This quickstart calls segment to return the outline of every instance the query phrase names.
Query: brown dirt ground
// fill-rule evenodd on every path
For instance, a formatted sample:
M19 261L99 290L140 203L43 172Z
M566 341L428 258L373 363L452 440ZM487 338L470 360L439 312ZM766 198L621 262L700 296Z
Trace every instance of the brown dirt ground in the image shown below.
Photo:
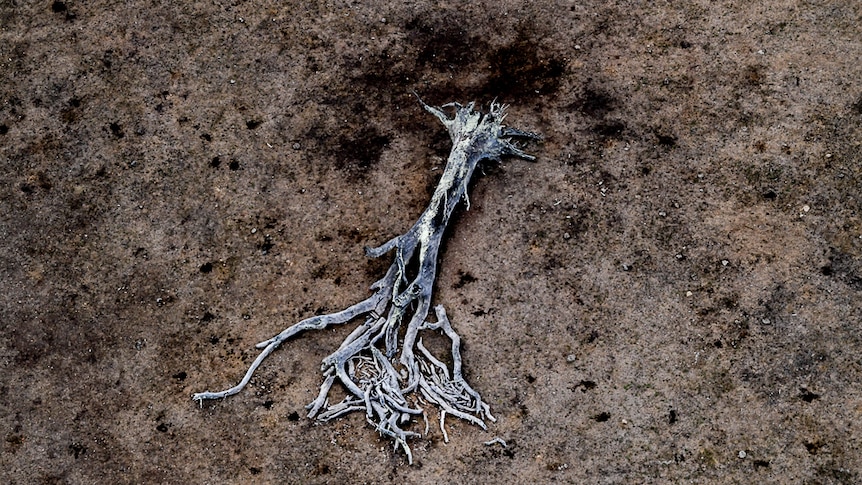
M0 481L6 483L544 483L858 483L862 478L862 215L860 209L862 118L862 4L856 1L532 2L472 2L467 6L426 2L227 2L103 2L0 2L0 250ZM408 228L426 203L450 147L444 129L415 102L412 89L432 103L496 99L511 104L509 123L545 134L545 142L530 147L538 162L509 161L487 167L448 235L436 292L465 343L466 375L500 420L487 431L449 419L450 444L436 431L412 443L417 463L411 467L356 414L322 425L305 418L304 408L320 386L319 363L353 326L303 335L272 355L243 394L198 408L190 393L233 385L256 354L253 345L301 318L359 301L389 262L366 260L361 247L380 243ZM495 436L509 447L483 445Z

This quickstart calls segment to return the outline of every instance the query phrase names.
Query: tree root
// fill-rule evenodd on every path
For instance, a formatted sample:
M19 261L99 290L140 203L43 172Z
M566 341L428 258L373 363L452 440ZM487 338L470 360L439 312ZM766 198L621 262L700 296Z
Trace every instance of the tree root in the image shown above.
M502 126L506 107L493 102L487 115L474 110L474 103L464 106L453 102L437 109L420 101L423 107L438 118L448 129L454 147L429 205L409 230L376 248L365 248L368 257L379 257L394 250L395 257L385 276L370 287L374 292L370 297L339 312L311 317L289 327L274 337L256 345L261 352L237 385L224 391L196 393L191 397L202 405L204 400L223 398L237 393L244 388L265 358L288 339L302 332L346 323L360 317L365 319L344 341L338 349L322 361L321 370L325 378L318 395L307 407L309 417L327 421L351 412L364 411L368 422L381 434L393 439L395 446L400 446L412 464L412 454L406 440L422 435L402 428L415 416L426 415L417 405L421 398L440 408L440 428L446 441L445 416L449 414L486 429L485 419L495 421L487 404L463 378L459 336L453 329L442 305L435 306L436 322L426 321L429 311L440 243L452 212L462 198L467 202L467 185L478 163L485 159L498 160L503 156L514 156L529 160L535 158L521 151L510 139L515 137L539 139L539 135ZM423 345L419 332L441 330L451 341L452 369L448 367ZM337 404L331 404L328 399L331 388L337 380L347 391L347 397ZM442 108L454 108L454 116L450 119ZM406 329L401 328L406 318Z

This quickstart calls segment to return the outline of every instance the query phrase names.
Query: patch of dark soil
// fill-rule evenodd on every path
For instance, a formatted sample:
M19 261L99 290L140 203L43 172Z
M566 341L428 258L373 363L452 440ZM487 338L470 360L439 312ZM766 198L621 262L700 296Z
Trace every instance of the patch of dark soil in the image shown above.
M561 79L565 72L565 65L562 59L547 56L540 53L537 45L526 38L522 38L492 53L490 57L492 72L483 90L492 91L504 99L513 99L540 94L551 94L557 91Z
M333 153L336 165L340 170L365 171L377 163L390 142L391 138L372 126L365 126L358 131L341 135L337 140Z
M610 94L603 90L587 86L574 102L569 104L566 109L570 111L576 111L593 118L600 119L604 118L608 113L615 109L618 103Z
M479 36L468 34L469 24L460 12L452 10L435 9L417 16L407 22L404 27L409 41L415 46L418 51L415 58L417 67L446 71L451 71L474 63L485 44Z

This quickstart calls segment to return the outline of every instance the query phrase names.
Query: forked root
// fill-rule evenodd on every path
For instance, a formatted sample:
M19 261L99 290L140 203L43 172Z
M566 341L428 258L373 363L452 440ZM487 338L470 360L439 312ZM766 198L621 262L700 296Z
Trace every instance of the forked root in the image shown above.
M448 129L453 145L447 164L429 205L409 230L376 248L366 248L367 255L375 258L394 250L396 255L385 276L370 288L375 291L370 297L339 312L308 318L257 345L261 352L237 385L224 391L196 393L191 397L202 405L204 400L223 398L237 393L244 388L265 358L289 338L307 330L318 330L361 318L365 320L345 339L337 350L323 360L321 370L325 378L318 395L307 407L309 417L327 421L351 412L364 411L368 422L382 435L390 437L396 447L401 447L412 464L412 453L407 441L421 434L404 429L417 416L426 416L418 404L423 401L436 405L440 410L440 427L446 442L445 416L452 415L486 429L485 420L495 421L488 405L463 377L460 338L453 328L442 305L435 306L436 322L427 322L436 272L437 256L445 229L453 210L462 199L467 200L467 185L478 163L485 159L498 160L503 156L515 156L529 160L534 159L512 143L512 137L539 139L538 135L502 126L506 106L492 102L489 113L475 112L473 102L465 106L455 103L444 106L455 108L451 119L441 109L426 105L420 101L424 108L439 119ZM451 369L423 345L418 332L441 331L451 340ZM337 404L329 403L330 390L337 380L347 391L347 396ZM406 318L406 329L401 329Z

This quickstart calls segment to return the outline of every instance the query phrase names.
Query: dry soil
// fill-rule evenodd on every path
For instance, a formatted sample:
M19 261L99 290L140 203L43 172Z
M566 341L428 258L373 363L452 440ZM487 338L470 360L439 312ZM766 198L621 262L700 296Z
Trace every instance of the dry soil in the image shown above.
M862 478L862 194L862 3L853 0L640 2L634 1L319 2L231 1L188 2L4 1L0 7L0 342L0 481L13 484L76 483L858 483ZM379 244L406 230L426 205L450 146L444 128L415 101L414 90L430 103L498 100L510 104L509 124L544 134L544 142L527 147L539 160L488 163L471 191L471 208L455 217L441 259L435 302L444 304L464 342L465 374L500 419L486 431L449 418L449 444L437 429L413 443L413 466L357 414L319 425L304 415L320 384L319 362L341 342L354 325L303 335L272 354L242 394L198 407L190 394L234 385L256 354L254 345L300 319L363 299L389 262L365 259L361 247Z

